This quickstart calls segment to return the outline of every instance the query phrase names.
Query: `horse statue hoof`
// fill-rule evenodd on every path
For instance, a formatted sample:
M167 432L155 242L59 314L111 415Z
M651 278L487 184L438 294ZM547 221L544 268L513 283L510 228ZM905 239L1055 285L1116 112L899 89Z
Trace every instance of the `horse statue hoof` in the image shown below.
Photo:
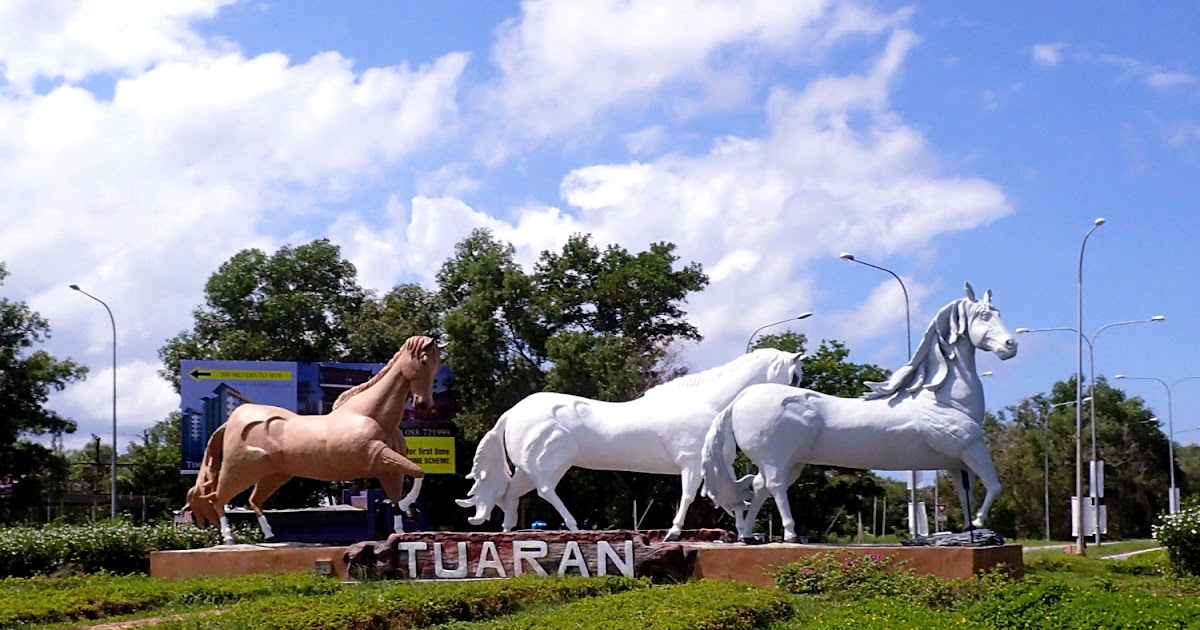
M670 530L665 536L663 540L665 542L674 542L679 540L681 536L681 532L673 530Z

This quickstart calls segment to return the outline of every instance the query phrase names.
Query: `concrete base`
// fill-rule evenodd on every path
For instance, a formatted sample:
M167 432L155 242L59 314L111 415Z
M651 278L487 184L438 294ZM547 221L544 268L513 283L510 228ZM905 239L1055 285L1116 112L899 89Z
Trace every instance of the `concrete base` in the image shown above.
M968 578L999 565L1004 565L1009 573L1018 578L1023 575L1023 561L1022 546L1014 544L986 547L917 547L874 545L806 545L774 543L750 546L734 544L690 543L685 546L696 550L695 577L728 580L763 586L773 586L773 575L782 567L814 555L832 552L848 555L880 555L904 562L904 567L920 574L929 574L950 578Z
M187 550L153 551L150 557L150 576L158 578L181 578L205 576L230 577L261 573L287 573L316 572L325 573L343 580L349 578L344 556L346 547L317 545L298 543L263 543L252 544L223 545L209 548Z

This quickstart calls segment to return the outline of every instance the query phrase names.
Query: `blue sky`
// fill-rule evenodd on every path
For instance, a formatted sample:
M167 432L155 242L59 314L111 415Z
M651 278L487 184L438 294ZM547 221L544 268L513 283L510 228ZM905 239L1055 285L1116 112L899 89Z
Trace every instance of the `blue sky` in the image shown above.
M1075 326L1078 245L1096 217L1108 220L1090 239L1085 261L1084 332L1108 323L1164 314L1167 322L1108 329L1096 344L1096 372L1175 378L1198 374L1194 250L1200 239L1200 55L1193 43L1200 7L1186 4L878 2L436 2L63 2L28 0L0 8L0 96L1 216L0 255L12 273L5 296L30 301L55 327L50 349L92 365L92 378L53 398L53 406L81 423L74 444L107 432L109 328L100 306L65 288L73 281L109 302L117 318L122 442L178 406L178 399L156 375L158 346L188 325L207 276L233 252L329 237L339 244L371 288L431 279L453 244L473 227L489 227L514 244L525 263L580 230L634 250L659 239L677 242L685 259L703 262L714 283L688 306L706 341L685 350L694 370L725 362L738 353L753 329L798 311L816 313L796 330L849 342L854 359L896 368L905 360L903 300L891 276L837 259L842 250L902 274L911 294L915 338L940 306L961 296L963 282L992 291L1008 327ZM1041 391L1074 371L1075 345L1071 334L1020 335L1020 353L1009 362L983 357L989 407L994 410ZM1175 389L1175 429L1200 428L1200 380ZM1155 382L1122 383L1166 417L1165 395ZM1200 431L1176 436L1179 442L1200 441Z

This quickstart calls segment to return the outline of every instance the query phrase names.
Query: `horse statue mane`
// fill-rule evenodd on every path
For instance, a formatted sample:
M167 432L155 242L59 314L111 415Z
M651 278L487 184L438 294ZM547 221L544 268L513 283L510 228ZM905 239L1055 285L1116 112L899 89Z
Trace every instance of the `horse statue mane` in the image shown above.
M741 355L729 362L697 373L684 375L650 388L643 393L643 397L664 393L670 393L683 389L698 387L712 382L724 376L732 370L748 363L751 358L755 357L758 350L753 352Z
M433 338L424 336L416 336L408 338L402 346L382 369L368 380L345 391L334 402L331 410L335 410L354 396L371 387L385 375L403 353L408 352L412 357L417 357L421 351Z
M872 400L905 395L923 389L936 391L941 386L949 372L950 363L955 360L955 344L961 336L965 335L970 318L984 308L981 303L969 297L964 297L949 303L938 312L924 334L921 342L912 358L885 382L868 382L864 384L871 390L861 396L863 400Z

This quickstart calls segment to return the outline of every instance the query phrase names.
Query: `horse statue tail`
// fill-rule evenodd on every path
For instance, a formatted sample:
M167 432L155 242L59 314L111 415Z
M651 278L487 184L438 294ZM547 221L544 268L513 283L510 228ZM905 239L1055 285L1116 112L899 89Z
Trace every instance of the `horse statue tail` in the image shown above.
M467 475L467 479L473 479L474 483L468 494L468 498L456 500L457 505L466 508L475 507L477 513L467 520L473 525L480 525L488 520L497 503L503 499L511 479L511 472L508 462L505 445L505 429L507 416L503 415L494 427L484 435L477 448L474 458L471 473Z
M222 424L214 432L208 442L203 460L194 486L187 491L185 509L193 514L196 525L203 528L208 524L219 525L219 517L213 504L216 493L217 480L221 464L223 445L223 438L226 425Z
M745 509L754 498L753 475L748 475L739 479L735 479L732 463L725 455L726 451L734 451L734 438L732 424L733 407L741 396L740 394L718 414L706 435L702 453L702 467L704 479L703 494L711 499L719 506L727 510Z

